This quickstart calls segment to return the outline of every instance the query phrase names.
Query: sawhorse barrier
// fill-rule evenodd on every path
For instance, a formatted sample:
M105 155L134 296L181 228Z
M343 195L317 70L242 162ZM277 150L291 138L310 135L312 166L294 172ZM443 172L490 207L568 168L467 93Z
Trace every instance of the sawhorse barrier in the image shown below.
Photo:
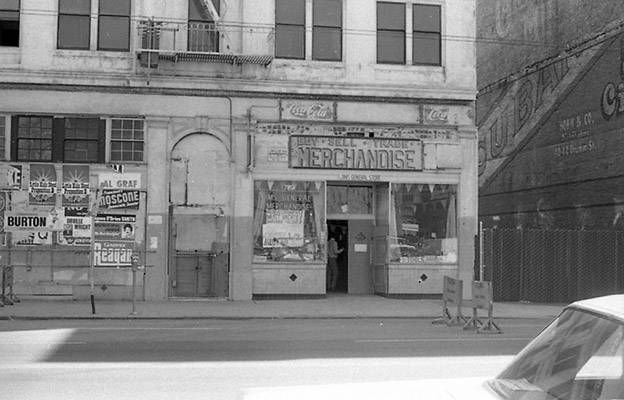
M503 333L502 331L493 320L493 294L492 283L488 281L474 281L472 284L472 302L471 306L473 311L472 316L465 324L463 328L465 330L475 330L479 333ZM479 309L488 311L487 320L484 322L479 319L478 314Z
M448 276L444 276L443 285L443 302L442 317L431 322L434 324L445 324L448 326L458 326L466 323L467 319L462 314L463 282L462 280L452 278ZM449 309L449 305L456 305L456 312L455 316L451 316Z

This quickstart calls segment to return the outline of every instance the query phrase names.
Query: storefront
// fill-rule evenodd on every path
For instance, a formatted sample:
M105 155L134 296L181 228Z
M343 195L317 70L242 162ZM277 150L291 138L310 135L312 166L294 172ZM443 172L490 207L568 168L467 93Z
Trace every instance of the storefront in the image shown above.
M253 135L254 157L253 181L254 189L253 229L253 296L260 297L285 295L320 296L334 292L353 294L377 294L389 296L432 295L441 293L443 275L461 276L470 281L472 272L474 223L476 204L476 168L474 131L449 122L449 113L456 118L467 111L461 106L415 106L414 123L409 125L340 123L332 116L329 121L288 121L257 123ZM343 251L338 257L338 278L334 288L327 281L327 242L332 236ZM327 110L356 109L352 104L327 104L301 101L297 109L323 109ZM423 123L422 108L430 108L428 115L443 115L447 117L428 126ZM364 104L363 109L376 106Z

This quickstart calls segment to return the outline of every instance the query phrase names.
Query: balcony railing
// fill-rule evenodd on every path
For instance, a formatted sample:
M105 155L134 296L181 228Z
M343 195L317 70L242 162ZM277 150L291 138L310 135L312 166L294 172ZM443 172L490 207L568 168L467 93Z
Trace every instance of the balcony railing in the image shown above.
M228 26L221 24L217 25L213 23L193 22L185 23L148 20L139 21L137 28L138 32L136 49L142 67L156 68L161 61L179 62L184 61L189 61L215 63L224 63L236 65L247 64L257 64L265 66L272 62L272 44L273 32L258 32L248 34L255 43L259 43L265 54L244 54L233 51L234 45L230 38L242 38L243 28L239 26Z

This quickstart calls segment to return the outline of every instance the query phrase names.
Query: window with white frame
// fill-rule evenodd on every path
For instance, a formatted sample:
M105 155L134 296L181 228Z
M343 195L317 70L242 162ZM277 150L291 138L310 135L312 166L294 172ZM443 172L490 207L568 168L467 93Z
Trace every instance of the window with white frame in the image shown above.
M122 162L139 162L144 160L144 121L141 119L111 119L111 126L110 160Z
M131 0L59 0L58 19L57 49L86 50L95 48L108 51L130 51L130 26ZM91 34L91 27L92 23L97 25L97 43L92 43ZM91 13L93 1L97 1L97 18L91 18Z
M432 4L423 4L383 1L379 1L377 5L377 62L381 64L399 64L430 65L437 66L441 65L441 6ZM411 32L411 47L406 52L407 32Z
M287 59L308 59L322 61L342 61L342 45L343 27L342 0L275 0L275 57ZM311 16L305 12L308 6L312 11Z
M0 46L13 47L19 47L20 16L20 0L0 0Z

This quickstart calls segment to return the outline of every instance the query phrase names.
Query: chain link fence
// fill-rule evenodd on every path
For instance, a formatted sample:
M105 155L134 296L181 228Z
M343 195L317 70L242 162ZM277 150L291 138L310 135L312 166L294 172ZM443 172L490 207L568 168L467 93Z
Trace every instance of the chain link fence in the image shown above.
M624 292L624 231L551 230L487 228L482 231L483 280L493 281L494 301L526 301L540 303L566 303L585 298ZM478 257L475 266L475 278L480 276Z

